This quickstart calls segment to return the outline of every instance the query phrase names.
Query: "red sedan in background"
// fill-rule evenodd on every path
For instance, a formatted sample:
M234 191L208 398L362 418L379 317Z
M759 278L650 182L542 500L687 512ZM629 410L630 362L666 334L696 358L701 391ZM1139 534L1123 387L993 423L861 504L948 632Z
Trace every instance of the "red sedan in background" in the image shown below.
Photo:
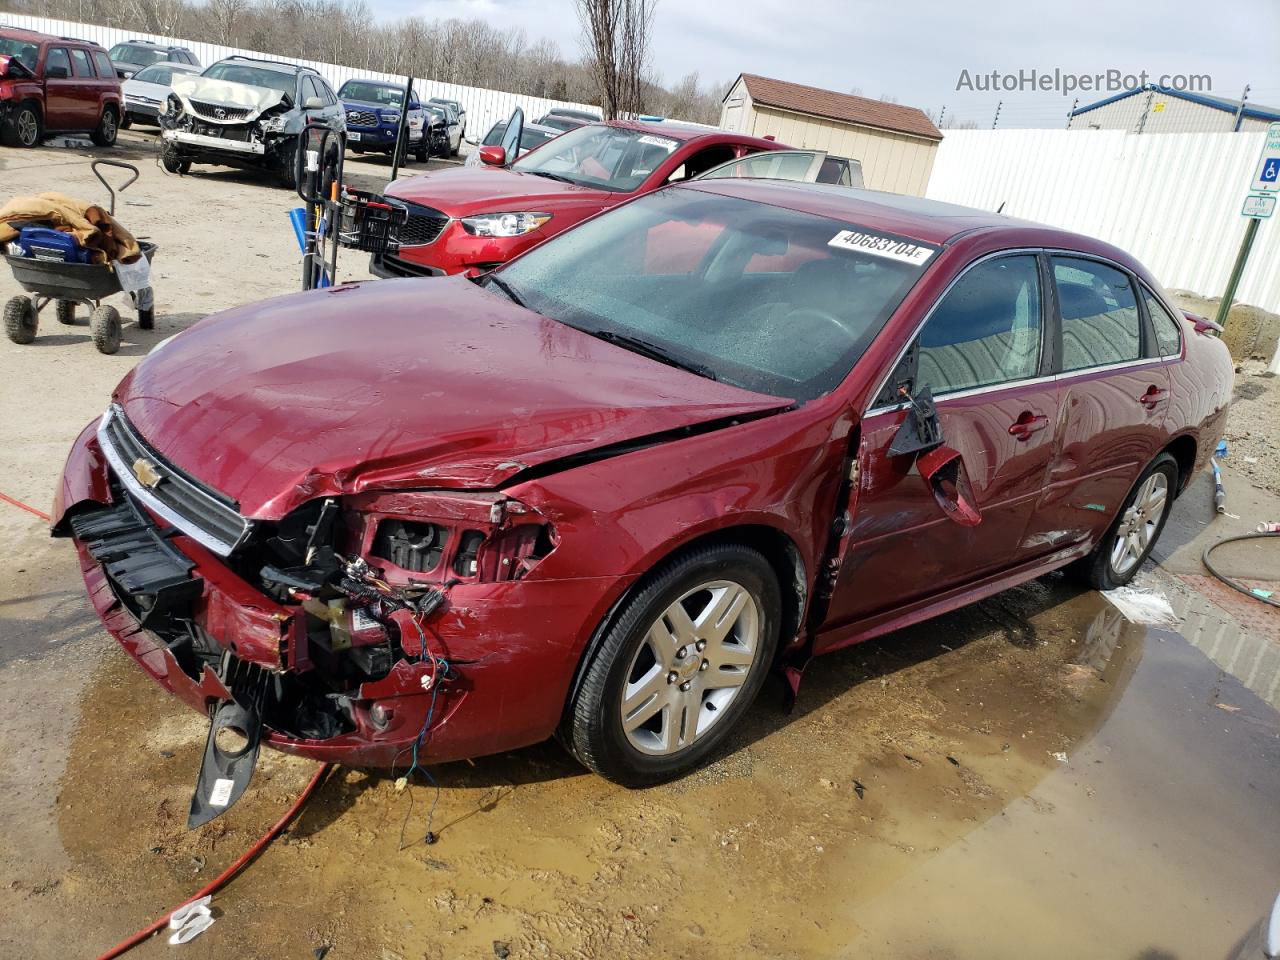
M503 146L480 147L481 165L430 172L393 182L385 193L409 207L409 221L402 230L399 252L373 256L370 269L377 277L435 276L491 269L595 214L664 185L688 179L722 163L755 152L780 148L773 141L675 122L623 121L590 124L570 131L510 162L524 121L516 116L508 125Z
M109 630L153 677L192 706L292 754L381 767L494 753L559 735L584 765L623 784L645 785L685 773L715 750L776 666L796 685L810 658L952 609L1064 566L1100 589L1128 582L1153 547L1175 497L1205 463L1223 428L1233 373L1225 344L1175 309L1153 277L1128 254L1092 239L980 211L837 186L730 179L691 182L640 196L482 277L378 282L282 297L208 318L168 341L134 368L72 449L55 507L55 533L74 537L91 599ZM229 765L211 734L205 768ZM247 772L218 774L241 789Z

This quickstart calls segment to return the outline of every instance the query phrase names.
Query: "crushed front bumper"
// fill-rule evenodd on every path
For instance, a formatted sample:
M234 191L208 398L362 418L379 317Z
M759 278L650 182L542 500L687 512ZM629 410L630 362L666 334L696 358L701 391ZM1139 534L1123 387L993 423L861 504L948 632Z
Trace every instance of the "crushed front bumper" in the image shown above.
M69 456L55 506L54 533L73 537L89 597L104 626L151 677L194 709L207 716L220 704L237 698L238 687L247 681L286 689L309 683L303 608L277 602L238 575L220 557L129 498L113 478L92 424L78 439ZM455 677L440 685L422 759L437 762L503 752L547 739L559 723L578 659L591 633L630 578L611 577L459 584L450 592L446 604L428 619L433 651L450 661ZM341 693L351 709L347 728L326 737L301 735L293 722L274 722L267 710L265 743L286 753L356 766L393 767L422 732L432 700L422 682L432 671L430 663L401 658L385 676ZM215 646L216 656L194 661L177 630L185 624ZM376 725L374 707L385 720Z
M260 156L265 153L265 145L259 140L239 140L205 135L179 130L165 130L162 134L163 139L183 146L204 151L220 151L245 155L255 155Z

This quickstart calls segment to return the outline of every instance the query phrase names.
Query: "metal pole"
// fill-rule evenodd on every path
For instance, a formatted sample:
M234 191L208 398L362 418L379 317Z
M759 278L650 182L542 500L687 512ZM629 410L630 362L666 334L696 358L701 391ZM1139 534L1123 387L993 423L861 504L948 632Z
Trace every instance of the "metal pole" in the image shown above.
M1079 99L1078 97L1073 100L1073 103L1071 109L1068 113L1067 118L1066 129L1070 129L1074 115L1079 103Z
M1238 132L1240 129L1246 101L1250 91L1250 85L1246 84L1241 97L1240 103L1235 116L1233 127L1233 132Z
M992 129L996 129L1002 105L1002 101L999 101L993 118Z
M396 180L403 153L407 153L407 146L408 107L411 98L413 77L407 76L404 94L402 101L396 141L392 154L393 158L391 176L392 181ZM424 127L424 136L426 131Z
M946 110L946 105L943 105L938 119L937 126L941 130L945 116Z
M1228 313L1249 256L1260 220L1251 216L1243 240L1229 278L1227 288L1224 294L1215 319L1216 323L1225 329Z

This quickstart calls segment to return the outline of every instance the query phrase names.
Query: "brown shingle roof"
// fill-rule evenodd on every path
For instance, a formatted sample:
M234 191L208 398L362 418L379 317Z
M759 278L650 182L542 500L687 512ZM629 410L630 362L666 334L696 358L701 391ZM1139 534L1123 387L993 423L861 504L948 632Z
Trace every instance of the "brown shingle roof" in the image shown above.
M745 73L742 77L752 100L758 104L845 122L868 126L940 141L943 136L933 123L920 109Z

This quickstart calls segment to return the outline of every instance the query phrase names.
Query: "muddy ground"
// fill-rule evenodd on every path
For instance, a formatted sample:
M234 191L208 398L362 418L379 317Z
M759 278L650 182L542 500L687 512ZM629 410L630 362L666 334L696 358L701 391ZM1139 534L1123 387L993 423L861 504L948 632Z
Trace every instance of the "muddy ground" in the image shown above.
M1213 517L1204 477L1182 499L1143 585L1168 595L1182 619L1175 629L1133 627L1105 600L1052 576L937 620L816 662L790 715L772 684L721 758L692 778L656 789L629 792L586 774L553 744L433 770L440 790L422 781L401 792L387 774L335 769L289 832L215 899L216 925L179 954L195 958L436 958L829 957L942 958L1109 957L1160 960L1225 957L1280 889L1280 628L1275 613L1208 582L1197 560L1205 542L1280 515L1280 501L1227 461L1235 519ZM38 518L0 502L0 958L92 957L196 890L241 853L283 812L316 768L268 751L245 798L220 820L190 833L183 828L206 723L151 683L97 626L66 542L49 540ZM143 158L143 175L118 210L129 225L159 241L157 330L127 328L126 347L113 358L96 354L83 327L59 328L50 318L31 347L0 342L0 491L45 510L67 446L102 407L112 385L156 341L213 310L295 289L297 250L285 217L290 195L243 173L170 178L152 164L146 143L130 131L121 154ZM82 154L48 147L34 152L0 151L0 180L6 191L54 189L100 195ZM1229 554L1231 568L1274 582L1280 562L1254 547ZM351 171L375 188L386 167L354 162ZM157 937L130 956L166 957L172 949ZM355 256L344 274L367 277ZM0 300L17 291L3 274Z

